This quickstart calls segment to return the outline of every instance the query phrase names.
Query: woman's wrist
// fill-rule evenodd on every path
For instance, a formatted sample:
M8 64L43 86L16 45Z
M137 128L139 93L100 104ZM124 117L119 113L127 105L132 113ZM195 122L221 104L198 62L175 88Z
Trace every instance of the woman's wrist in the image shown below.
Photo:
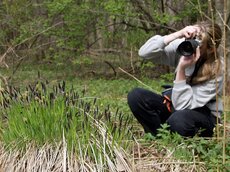
M185 68L181 67L178 66L176 75L175 82L182 81L182 80L186 80L185 72Z
M176 31L178 32L175 32L171 34L167 35L164 37L164 41L165 45L167 45L174 40L182 37L183 35L182 36L181 31Z

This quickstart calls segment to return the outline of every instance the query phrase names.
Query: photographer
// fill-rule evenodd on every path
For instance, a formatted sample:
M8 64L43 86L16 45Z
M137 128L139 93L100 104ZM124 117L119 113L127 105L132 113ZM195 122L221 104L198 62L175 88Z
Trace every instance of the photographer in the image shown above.
M169 128L172 132L176 132L183 136L191 137L197 134L203 137L211 137L213 134L213 130L222 113L223 107L222 102L220 97L223 83L223 58L218 55L217 49L221 41L222 34L220 28L217 24L206 22L201 22L194 25L186 27L174 33L164 36L156 35L151 38L140 48L139 53L140 56L146 59L151 59L157 63L169 65L176 67L176 72L170 98L141 88L134 88L128 95L128 104L132 112L147 133L157 134L157 129L165 122L170 126ZM185 43L185 40L197 40L188 44L192 47L189 47L180 43ZM198 45L192 45L195 41ZM188 49L189 53L185 54Z

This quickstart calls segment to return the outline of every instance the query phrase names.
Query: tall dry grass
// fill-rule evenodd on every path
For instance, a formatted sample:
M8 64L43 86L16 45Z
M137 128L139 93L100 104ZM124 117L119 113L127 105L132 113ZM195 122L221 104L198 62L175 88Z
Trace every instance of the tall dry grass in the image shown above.
M28 145L24 151L14 150L6 150L1 145L0 154L0 172L33 172L37 171L54 172L77 172L75 171L84 172L145 172L153 172L157 171L162 172L177 172L198 171L203 172L207 171L206 167L204 162L200 162L195 160L190 162L183 161L177 160L173 157L173 151L170 151L165 148L162 152L158 152L156 148L152 144L151 146L136 142L133 146L133 150L132 154L124 151L121 147L117 147L113 145L110 145L111 150L114 154L114 157L111 159L109 155L105 152L103 156L107 159L106 164L105 164L98 158L95 160L90 160L85 151L78 154L68 147L64 140L62 142L55 145L50 145L46 144L39 148L32 145Z

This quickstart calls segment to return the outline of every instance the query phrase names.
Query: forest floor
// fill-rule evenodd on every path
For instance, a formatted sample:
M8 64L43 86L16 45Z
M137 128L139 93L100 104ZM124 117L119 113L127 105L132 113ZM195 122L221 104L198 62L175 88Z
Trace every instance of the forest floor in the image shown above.
M161 94L163 84L171 84L173 80L173 69L148 62L144 62L138 59L131 61L118 60L115 58L110 58L110 60L100 60L83 57L76 60L69 60L56 62L47 60L43 60L34 62L24 63L19 66L15 66L11 65L9 69L1 69L1 76L7 76L7 85L17 87L24 89L26 85L33 85L40 81L52 86L65 80L69 88L71 84L78 90L88 97L98 97L101 108L105 108L109 104L112 110L119 108L125 114L131 114L126 101L127 94L132 88L141 87L149 89ZM126 169L136 168L131 171L192 171L207 171L212 168L216 169L221 168L217 165L222 159L215 161L214 160L216 154L212 151L223 152L220 148L215 146L216 142L215 139L207 140L202 139L188 140L183 140L177 136L170 136L166 133L159 136L159 140L155 140L152 136L145 135L140 125L135 122L133 131L137 140L133 141L132 154L128 155L122 154L126 160L130 159L128 167L118 163L117 171L130 171ZM28 155L35 156L38 151L32 146L28 148L27 154L19 159L19 152L7 156L3 148L0 148L0 160L4 163L9 164L9 160L13 158L13 162L21 161L26 158L26 163L30 163L30 159L37 159ZM207 161L212 161L213 165L208 165L203 158L209 156L213 157ZM58 157L59 164L63 163L62 157ZM229 153L230 149L228 144L225 152ZM62 152L66 147L58 147ZM64 168L57 168L56 171L62 171ZM46 162L47 164L58 163L56 162ZM48 145L48 152L52 149ZM16 170L20 171L21 167ZM227 156L227 162L229 157Z

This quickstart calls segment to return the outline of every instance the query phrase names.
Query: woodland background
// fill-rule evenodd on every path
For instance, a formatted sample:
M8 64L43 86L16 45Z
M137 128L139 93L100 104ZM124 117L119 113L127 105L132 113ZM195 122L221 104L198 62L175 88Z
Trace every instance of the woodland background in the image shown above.
M31 63L35 64L48 63L59 65L66 63L70 65L75 65L75 69L71 72L77 76L82 75L86 75L106 74L110 68L116 76L118 66L130 68L129 72L135 73L139 74L140 65L144 65L137 55L138 48L151 36L155 34L167 34L175 31L185 26L201 20L214 20L224 28L224 16L226 13L227 34L225 40L228 48L229 46L229 10L224 11L224 0L190 0L186 1L172 0L115 0L55 0L51 1L47 0L2 0L0 3L0 52L1 56L0 60L1 68L5 70L11 71L11 76L0 76L7 83L12 81L14 75L23 63ZM165 72L169 72L168 67L161 66L160 71ZM225 51L229 57L229 48ZM222 55L224 50L222 45Z

